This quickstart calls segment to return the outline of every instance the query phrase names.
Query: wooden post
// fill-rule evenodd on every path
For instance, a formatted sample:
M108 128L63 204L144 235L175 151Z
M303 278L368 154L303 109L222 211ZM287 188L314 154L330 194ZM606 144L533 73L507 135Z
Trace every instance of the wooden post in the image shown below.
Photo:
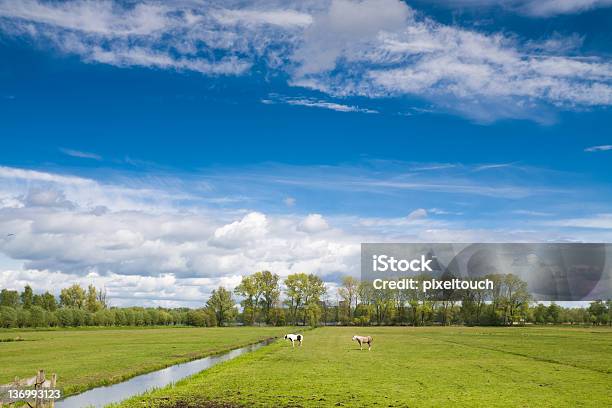
M52 389L54 389L56 385L57 380L57 376L56 373L53 373L51 378L50 387ZM49 406L49 408L54 408L54 399L50 399Z
M45 381L45 377L44 370L42 370L42 369L38 371L37 377L36 379L35 390L42 390L42 387ZM42 408L44 405L43 399L38 397L38 394L35 399L35 407L38 408Z

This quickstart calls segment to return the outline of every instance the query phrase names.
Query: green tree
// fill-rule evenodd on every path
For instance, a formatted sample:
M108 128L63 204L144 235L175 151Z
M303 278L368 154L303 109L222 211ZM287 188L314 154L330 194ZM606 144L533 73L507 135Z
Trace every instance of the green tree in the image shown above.
M527 283L523 281L515 275L511 274L507 274L501 279L502 285L502 289L501 293L502 297L503 319L505 324L512 324L517 321L524 321L526 316L527 311L531 297L527 289Z
M257 281L254 275L249 276L243 276L240 284L236 287L234 291L238 296L242 296L244 298L241 302L243 309L243 319L245 324L249 325L253 325L256 321L258 302L260 294L260 289Z
M57 308L57 303L56 298L48 291L41 295L34 295L34 299L33 304L39 306L48 311L55 311Z
M88 288L85 300L85 306L88 312L94 313L104 308L104 306L98 299L98 291L94 286L90 284Z
M547 321L548 310L547 307L540 303L534 308L533 315L534 322L540 324L545 324Z
M15 290L11 290L3 289L0 293L0 306L5 306L13 308L17 308L20 304L20 300L19 293Z
M352 320L353 316L352 312L357 306L358 295L359 281L351 276L346 276L342 278L342 284L338 291L339 296L340 296L347 308L347 315L349 320Z
M86 295L84 290L78 284L74 284L68 288L62 289L60 295L60 303L62 307L70 307L80 309L84 307L85 303Z
M309 326L317 326L321 317L321 297L325 294L326 290L324 283L321 278L313 274L308 275L307 285L305 289L304 303L305 307L304 317L303 321L304 325L308 322Z
M29 317L29 327L42 327L46 326L46 312L42 307L32 305L29 310L30 314Z
M548 306L546 314L547 320L548 322L553 323L559 323L561 322L560 318L561 312L561 307L557 305L553 302Z
M300 315L303 324L306 325L307 321L312 324L314 318L319 319L321 315L320 310L317 312L320 307L321 297L326 291L323 281L317 276L312 274L298 273L287 276L285 281L287 298L286 302L290 310L290 315L295 325ZM315 324L318 323L318 319Z
M233 320L236 314L235 303L231 292L221 286L217 289L212 291L211 295L206 304L207 309L211 311L215 315L216 321L218 326L223 326Z
M606 324L608 320L608 311L606 305L606 303L601 300L598 300L591 302L589 306L588 311L591 316L591 320L593 324L598 325Z
M7 328L14 328L18 326L17 312L14 308L7 306L0 306L0 327Z
M23 291L20 296L21 300L22 307L25 309L29 309L33 304L33 297L34 297L32 289L29 285L26 285Z
M286 296L287 298L285 302L288 306L290 319L294 326L297 322L298 318L298 313L303 306L304 302L305 289L308 284L308 276L304 273L290 274L285 280L284 283L286 287Z
M261 296L259 302L261 306L261 310L266 323L271 325L275 320L273 313L273 309L278 302L280 297L279 276L268 271L262 271L255 274L255 279Z

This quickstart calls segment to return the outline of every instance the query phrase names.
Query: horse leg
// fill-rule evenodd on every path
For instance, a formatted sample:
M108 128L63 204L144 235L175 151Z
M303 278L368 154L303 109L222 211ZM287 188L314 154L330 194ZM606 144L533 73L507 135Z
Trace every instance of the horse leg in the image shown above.
M371 344L372 343L368 342L368 349L370 352L371 348Z

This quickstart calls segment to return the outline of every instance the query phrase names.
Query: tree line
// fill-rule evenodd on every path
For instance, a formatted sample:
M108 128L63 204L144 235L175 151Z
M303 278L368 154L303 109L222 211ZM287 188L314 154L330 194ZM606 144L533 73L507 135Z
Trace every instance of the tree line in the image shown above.
M202 308L175 308L109 307L106 292L90 285L86 290L77 284L61 290L58 298L48 292L36 295L28 285L22 292L5 289L0 290L0 327L150 326L157 325L221 326L238 324L249 325L410 325L414 326L437 325L505 325L528 324L577 324L612 325L612 302L600 300L592 302L585 308L565 308L553 303L546 305L532 301L526 283L514 275L489 275L481 279L493 279L493 289L483 289L452 291L445 290L433 291L376 289L368 282L363 282L349 276L344 277L336 289L330 290L317 275L302 273L291 274L284 280L269 270L243 276L239 285L232 290L221 287L214 289ZM419 279L430 278L422 275Z

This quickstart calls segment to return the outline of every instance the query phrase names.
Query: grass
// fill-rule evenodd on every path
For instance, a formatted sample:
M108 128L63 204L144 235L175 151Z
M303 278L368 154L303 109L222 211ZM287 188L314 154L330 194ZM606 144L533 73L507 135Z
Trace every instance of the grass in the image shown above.
M222 364L168 387L125 401L121 407L327 407L438 407L443 406L476 407L595 407L612 406L612 329L546 328L450 328L446 327L418 328L387 327L383 328L320 328L306 333L304 347L292 349L289 343L280 341L257 351ZM374 339L372 351L362 351L350 340L353 334L371 335Z
M0 342L0 384L8 383L16 377L25 378L34 376L38 369L45 369L46 373L57 373L59 385L67 395L101 385L106 385L122 381L133 376L163 368L170 365L191 360L257 342L263 339L281 335L285 328L170 328L136 328L45 330L0 330L0 338L13 339L18 338L23 341L12 341Z

